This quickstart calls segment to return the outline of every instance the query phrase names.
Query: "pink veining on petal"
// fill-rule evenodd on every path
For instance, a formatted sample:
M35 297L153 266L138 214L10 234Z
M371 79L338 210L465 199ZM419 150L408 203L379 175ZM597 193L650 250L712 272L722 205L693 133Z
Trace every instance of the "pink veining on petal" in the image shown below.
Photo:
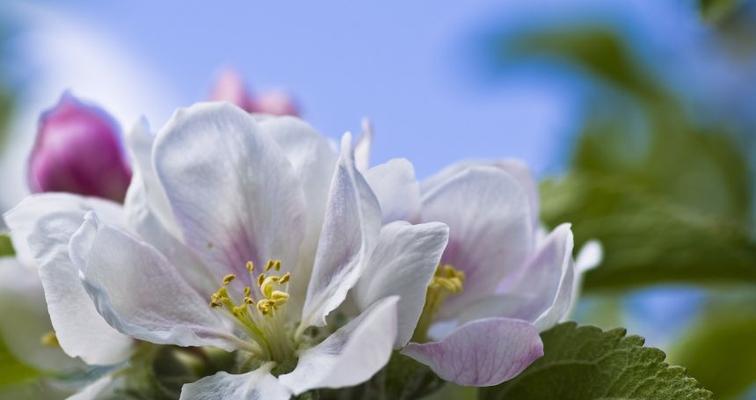
M526 321L504 318L488 318L469 322L458 328L441 341L420 344L411 342L404 348L403 353L427 365L442 378L464 386L492 386L514 378L543 354L543 344L535 327Z

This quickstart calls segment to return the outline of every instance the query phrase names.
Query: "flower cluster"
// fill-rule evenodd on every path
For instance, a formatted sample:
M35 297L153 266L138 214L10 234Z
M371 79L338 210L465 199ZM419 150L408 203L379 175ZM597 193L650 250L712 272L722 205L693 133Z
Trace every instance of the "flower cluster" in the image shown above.
M254 113L225 81L217 97L237 96L235 105L224 102L202 103L180 110L156 133L142 120L124 137L131 167L122 160L117 130L103 113L68 96L42 118L38 143L30 160L30 181L35 192L3 216L17 254L3 271L0 298L34 328L26 331L0 325L2 335L16 339L20 357L50 370L96 370L91 379L74 389L74 399L92 399L116 392L148 348L188 348L206 358L215 351L232 355L231 366L182 385L180 399L287 399L319 388L347 388L370 380L398 352L428 366L439 377L463 386L491 386L513 378L544 353L539 333L567 317L576 296L582 271L598 263L594 246L574 263L572 234L568 223L548 232L539 224L537 188L525 165L512 160L456 163L423 181L416 180L412 164L401 158L371 167L369 126L355 144L348 132L337 145L296 117Z

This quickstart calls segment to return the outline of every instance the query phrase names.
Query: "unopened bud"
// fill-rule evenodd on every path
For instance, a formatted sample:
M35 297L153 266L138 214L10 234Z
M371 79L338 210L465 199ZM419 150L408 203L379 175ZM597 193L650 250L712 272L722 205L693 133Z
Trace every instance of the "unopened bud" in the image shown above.
M252 99L245 83L239 73L231 69L227 69L220 72L210 95L210 100L217 101L225 101L234 104L248 112L252 112Z
M279 90L262 92L259 96L253 98L251 112L263 114L278 115L284 115L299 116L299 109L293 98L286 92Z
M219 75L210 95L210 100L217 101L225 101L234 104L250 113L254 113L274 115L286 115L299 116L299 108L291 95L281 90L273 90L264 92L256 96L249 90L241 75L236 71L232 69L224 69Z
M41 115L36 139L29 159L28 179L31 192L66 192L109 199L122 203L131 178L131 171L126 162L120 140L120 130L113 118L103 110L97 107L83 103L68 93L64 93L57 105Z

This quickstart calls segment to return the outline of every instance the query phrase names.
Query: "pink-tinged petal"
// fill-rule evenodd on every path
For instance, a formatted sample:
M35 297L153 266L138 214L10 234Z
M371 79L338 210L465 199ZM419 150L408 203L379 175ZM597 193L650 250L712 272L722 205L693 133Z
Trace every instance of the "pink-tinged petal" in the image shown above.
M493 293L501 281L514 275L522 268L533 245L533 231L527 195L521 184L509 174L497 168L484 166L465 169L441 183L428 193L424 193L421 220L426 221L438 221L446 223L450 230L449 243L442 258L442 264L448 264L465 272L466 276L463 292L446 300L442 313L454 315L467 305L485 296Z
M345 134L341 144L341 154L331 183L329 198L314 264L313 271L308 287L306 300L303 308L301 327L325 325L327 315L344 301L349 290L355 285L377 242L381 225L381 211L374 194L363 177L354 167L350 134Z
M448 227L441 223L431 223L412 225L402 220L384 226L381 230L377 245L362 276L352 292L358 307L364 310L379 299L394 295L400 296L398 307L398 328L395 347L403 347L412 336L425 303L426 291L436 269L448 239Z
M115 224L124 224L120 207L112 202L62 193L30 195L5 215L15 247L26 255L27 259L39 268L39 276L43 286L49 314L61 348L71 357L79 357L89 364L105 365L121 362L131 354L133 340L113 328L100 316L81 283L76 266L71 261L68 248L70 239L83 222L86 213L93 209L104 221Z
M393 159L385 163L371 168L365 172L365 178L377 197L382 210L384 222L390 222L399 220L414 221L418 219L420 211L420 192L419 185L415 177L414 168L407 159Z
M389 361L396 335L397 311L398 297L394 296L378 301L357 317L331 335L318 345L301 352L297 366L291 373L279 376L279 380L297 395L314 388L337 388L356 385L369 379Z
M370 165L371 152L373 137L373 130L371 121L366 118L362 120L362 133L357 139L354 150L355 164L357 170L363 173L369 169Z
M461 326L441 341L421 344L411 343L404 348L403 353L428 366L443 379L465 386L494 386L515 377L534 361L543 355L543 345L536 328L526 321L503 318L493 318L473 321Z
M163 255L148 244L140 241L113 227L100 223L93 213L88 213L81 227L70 240L69 251L71 260L78 268L84 286L99 312L109 324L121 332L134 338L159 344L173 344L181 346L214 346L228 350L237 349L239 341L231 333L231 327L221 318L221 314L209 307L209 300L203 297L188 284L177 270Z
M201 379L193 383L183 385L179 400L288 400L291 396L289 390L278 381L270 372L270 364L244 374L229 374L225 372L219 372L214 375Z
M484 297L469 305L458 314L457 320L463 322L486 317L505 317L529 321L542 331L549 328L567 315L575 289L572 257L573 239L569 224L562 224L544 238L519 276L505 287L499 289L498 293Z
M217 279L204 265L196 254L179 240L181 232L174 218L166 195L152 165L152 152L155 136L151 133L146 120L142 119L127 133L127 143L133 160L134 174L124 204L124 212L128 228L161 252L176 265L186 266L180 270L190 283L201 292L208 295L217 289L218 285Z
M511 295L516 294L527 298L513 317L532 321L541 330L548 329L561 319L569 311L574 285L574 270L572 258L573 242L573 236L569 224L562 224L556 228L539 244L538 248L527 264L518 280L506 293Z
M270 136L262 133L253 118L242 110L227 103L203 103L178 111L158 135L153 155L153 163L182 232L184 241L216 275L219 281L225 274L235 273L238 278L236 284L251 285L251 280L245 268L246 262L251 261L260 268L270 259L281 260L284 271L295 267L306 227L305 202L302 187L285 155Z
M532 173L526 164L521 161L514 159L502 159L500 160L467 160L458 162L443 169L436 174L425 180L421 184L421 189L423 193L429 192L436 186L443 183L450 178L462 171L472 168L489 166L497 168L508 173L521 184L527 195L533 226L537 228L539 219L539 195L537 183L533 177Z

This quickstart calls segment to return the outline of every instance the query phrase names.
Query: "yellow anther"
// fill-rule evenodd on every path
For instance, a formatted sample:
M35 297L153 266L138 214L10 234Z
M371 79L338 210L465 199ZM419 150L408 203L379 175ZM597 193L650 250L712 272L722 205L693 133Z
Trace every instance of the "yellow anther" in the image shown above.
M276 260L270 259L272 260L268 260L264 269L266 273L272 269L273 269L277 271L280 271L281 266L281 262L280 260Z
M274 276L269 276L271 277L266 277L260 285L260 289L264 297L270 298L275 285L277 285L280 277Z
M252 305L254 304L254 300L250 297L244 297L243 302L248 305Z
M247 261L246 266L245 266L248 272L252 273L254 269L254 263L251 261Z
M251 288L247 286L248 287L244 287L243 292L243 293L245 297L249 297L251 294Z
M272 301L277 305L281 305L286 303L286 302L289 298L289 294L285 292L276 290L271 294L270 299Z
M45 346L52 347L59 347L59 342L56 335L54 331L50 331L42 336L40 339L41 344Z
M257 280L257 282L258 286L262 286L263 283L265 279L265 274L259 274Z
M284 284L288 282L290 279L291 274L288 272L281 276L279 282L280 284Z
M230 284L236 277L234 274L229 274L223 277L223 285L226 286Z
M256 306L259 311L264 315L268 315L272 312L275 305L271 300L262 300L258 302Z
M413 335L413 340L417 342L423 342L427 340L427 332L435 317L439 309L448 296L462 292L464 287L465 275L463 271L457 269L450 265L446 264L438 266L426 292L426 300L419 320Z
M242 305L234 306L232 309L232 313L235 317L239 318L245 316L247 312L247 305L245 304L240 304Z

